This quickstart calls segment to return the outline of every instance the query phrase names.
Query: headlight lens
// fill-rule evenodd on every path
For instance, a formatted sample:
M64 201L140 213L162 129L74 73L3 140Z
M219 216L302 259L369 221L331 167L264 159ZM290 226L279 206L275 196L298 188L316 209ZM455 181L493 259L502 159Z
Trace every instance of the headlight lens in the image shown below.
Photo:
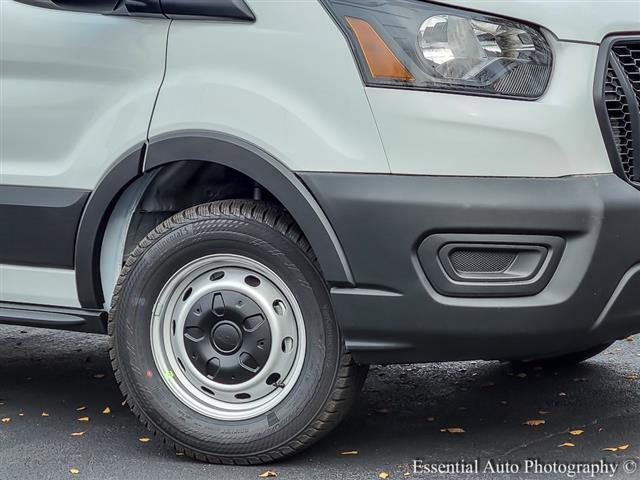
M542 34L534 27L514 21L415 0L326 0L351 42L368 85L433 90L442 90L517 98L534 99L543 95L550 77L552 60L551 49Z

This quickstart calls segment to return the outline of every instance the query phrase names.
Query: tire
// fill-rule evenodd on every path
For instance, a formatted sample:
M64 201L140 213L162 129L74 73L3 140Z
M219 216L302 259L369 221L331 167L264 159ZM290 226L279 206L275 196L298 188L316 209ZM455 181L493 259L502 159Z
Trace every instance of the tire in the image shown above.
M601 345L585 350L579 352L575 352L557 356L516 362L522 364L536 365L546 367L565 368L573 366L592 358L608 349L613 343L606 343L608 344Z
M356 365L347 351L332 313L328 292L311 247L291 217L275 205L247 200L227 200L196 206L174 215L146 236L129 256L117 282L109 318L110 354L116 378L131 410L161 441L183 454L206 462L244 465L270 462L295 454L317 441L341 421L355 400L366 375L366 368Z

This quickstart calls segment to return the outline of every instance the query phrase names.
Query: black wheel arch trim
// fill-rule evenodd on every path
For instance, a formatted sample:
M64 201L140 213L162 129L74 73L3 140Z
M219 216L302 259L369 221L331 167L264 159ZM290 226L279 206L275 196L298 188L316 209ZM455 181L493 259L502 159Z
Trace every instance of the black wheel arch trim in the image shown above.
M318 259L325 280L331 285L349 287L355 284L345 253L331 224L315 198L296 174L271 155L255 145L240 138L224 133L200 130L187 130L166 133L150 139L147 144L140 144L123 155L99 183L87 202L78 230L75 253L76 279L79 300L83 308L102 308L104 300L100 275L100 259L103 236L112 210L120 195L128 185L143 174L161 166L184 160L204 161L226 166L246 175L261 185L278 199L294 218L309 241Z
M102 243L106 227L112 211L120 195L128 185L141 175L142 163L145 154L146 144L140 143L129 150L118 159L100 181L88 200L81 218L76 238L75 259L76 285L80 304L83 308L96 309L103 308L104 299L100 274L100 259Z

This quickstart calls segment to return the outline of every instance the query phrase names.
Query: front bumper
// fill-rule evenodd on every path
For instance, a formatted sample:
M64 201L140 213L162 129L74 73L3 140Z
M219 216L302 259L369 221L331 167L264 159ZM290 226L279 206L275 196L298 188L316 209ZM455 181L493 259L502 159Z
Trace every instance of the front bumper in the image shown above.
M299 174L319 202L332 224L343 247L356 282L357 288L331 288L334 310L347 342L357 361L364 363L387 363L455 360L528 358L577 351L618 339L640 330L640 192L616 176L609 174L552 179L443 177L355 174L307 173ZM430 235L451 233L468 235L514 235L551 236L565 239L559 261L545 287L538 293L526 296L466 298L442 295L434 288L418 259L418 246Z

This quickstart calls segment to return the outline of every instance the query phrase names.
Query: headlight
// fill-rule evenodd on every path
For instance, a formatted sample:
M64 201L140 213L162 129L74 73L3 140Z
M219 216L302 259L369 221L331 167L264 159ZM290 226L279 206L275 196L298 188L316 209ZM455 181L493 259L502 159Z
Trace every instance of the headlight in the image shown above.
M551 49L542 34L534 27L514 21L416 0L325 0L330 10L343 28L353 48L366 83L371 86L453 91L515 98L534 99L543 95L550 77L552 60Z

